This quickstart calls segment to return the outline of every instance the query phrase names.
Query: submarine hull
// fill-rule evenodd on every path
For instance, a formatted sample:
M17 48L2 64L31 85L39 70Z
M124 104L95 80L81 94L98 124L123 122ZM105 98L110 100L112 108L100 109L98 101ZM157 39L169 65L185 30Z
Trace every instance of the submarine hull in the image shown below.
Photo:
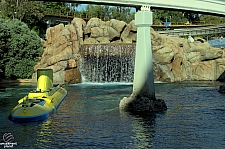
M9 116L9 119L13 121L20 122L28 122L44 120L44 119L48 118L51 113L55 111L67 94L67 90L61 86L60 85L54 86L53 85L53 70L51 69L38 69L37 72L37 89L32 91L28 93L28 95L18 101L18 105L12 110Z
M12 111L9 116L9 118L11 121L20 122L30 122L44 120L48 118L50 114L54 112L60 104L67 94L67 90L61 87L59 87L55 92L53 95L47 96L37 97L37 98L32 97L32 96L37 93L30 92L31 95L28 94L28 100L27 104L24 100L25 97L18 101L20 101L20 102Z

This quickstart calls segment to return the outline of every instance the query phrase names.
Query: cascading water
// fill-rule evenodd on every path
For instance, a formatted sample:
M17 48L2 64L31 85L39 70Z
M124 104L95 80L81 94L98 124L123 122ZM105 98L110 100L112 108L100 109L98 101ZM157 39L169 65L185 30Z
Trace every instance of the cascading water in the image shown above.
M102 44L100 45L83 45L83 47L81 51L81 56L80 71L82 75L82 82L98 82L102 83L105 82L133 82L134 65L135 55L135 44Z

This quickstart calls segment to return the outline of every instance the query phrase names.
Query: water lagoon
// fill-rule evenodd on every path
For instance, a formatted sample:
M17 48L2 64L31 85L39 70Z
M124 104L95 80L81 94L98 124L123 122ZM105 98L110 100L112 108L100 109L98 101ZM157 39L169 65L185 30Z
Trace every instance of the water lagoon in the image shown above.
M206 81L202 82L196 82L162 83L155 83L156 97L165 100L169 110L162 113L148 113L141 115L124 112L120 111L118 106L120 101L123 97L128 96L132 93L132 84L128 83L92 83L71 85L65 86L68 90L68 94L55 113L54 113L45 121L29 123L16 123L8 120L8 115L21 97L25 96L30 90L35 89L36 85L29 85L29 84L10 86L0 86L0 93L0 143L4 143L2 136L6 133L11 133L14 138L11 142L16 142L15 148L135 148L205 148L224 148L225 144L225 95L217 92L218 88L221 83L217 82L210 82Z

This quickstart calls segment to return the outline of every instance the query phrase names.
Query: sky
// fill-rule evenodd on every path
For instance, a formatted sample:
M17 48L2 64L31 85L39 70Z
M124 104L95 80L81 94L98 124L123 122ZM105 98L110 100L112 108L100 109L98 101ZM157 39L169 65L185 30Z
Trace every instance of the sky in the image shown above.
M83 4L79 5L77 8L76 6L76 10L81 11L79 10L85 9L85 8L87 4Z

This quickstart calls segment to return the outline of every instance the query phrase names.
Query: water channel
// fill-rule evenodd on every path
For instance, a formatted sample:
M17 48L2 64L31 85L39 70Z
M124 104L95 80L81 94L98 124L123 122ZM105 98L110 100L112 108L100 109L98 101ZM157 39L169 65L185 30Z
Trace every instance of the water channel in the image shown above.
M7 119L10 112L17 103L17 100L26 95L30 90L35 89L36 85L27 84L19 85L0 85L0 144L4 143L2 136L6 133L10 133L14 136L12 142L17 143L13 148L32 148L36 149L43 148L112 148L130 148L134 149L145 148L159 149L166 148L196 148L212 148L221 149L225 147L225 95L217 92L219 86L223 83L206 81L202 82L196 82L160 83L155 83L156 97L164 99L168 107L167 111L160 113L147 113L143 115L134 114L123 112L119 110L119 101L125 96L129 96L132 91L132 83L85 83L65 86L68 90L68 94L56 111L49 118L44 121L29 123L16 123ZM0 148L5 148L2 144Z

